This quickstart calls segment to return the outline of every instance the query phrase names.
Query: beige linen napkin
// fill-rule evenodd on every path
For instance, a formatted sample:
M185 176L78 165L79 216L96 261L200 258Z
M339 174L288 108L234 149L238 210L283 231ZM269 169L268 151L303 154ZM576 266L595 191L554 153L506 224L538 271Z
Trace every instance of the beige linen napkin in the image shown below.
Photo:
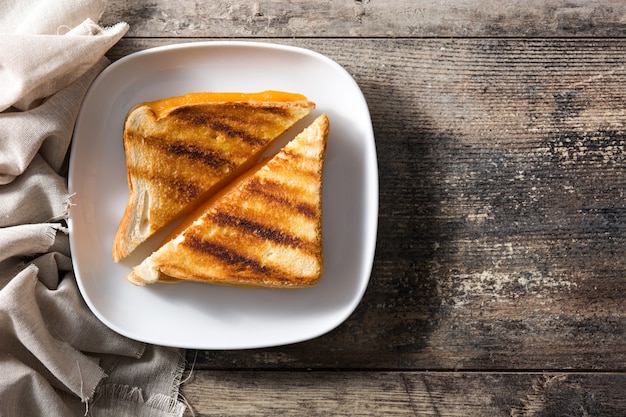
M178 399L181 376L184 369L184 351L143 344L117 334L105 326L91 313L80 295L73 273L65 219L71 202L66 183L66 165L72 132L81 102L91 82L109 63L103 54L126 33L128 27L124 22L106 29L96 24L106 3L101 0L12 0L0 3L0 396L0 415L57 416L181 416L186 408Z

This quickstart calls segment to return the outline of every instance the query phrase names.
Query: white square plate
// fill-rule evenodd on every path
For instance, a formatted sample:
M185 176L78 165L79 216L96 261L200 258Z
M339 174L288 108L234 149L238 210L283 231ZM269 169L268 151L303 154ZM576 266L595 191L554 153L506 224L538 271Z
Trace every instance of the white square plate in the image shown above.
M76 123L70 160L69 187L74 196L69 221L71 248L77 282L87 304L98 318L120 334L153 344L200 349L237 349L267 347L304 341L326 333L342 323L356 308L368 284L375 250L378 210L378 176L375 143L367 104L357 84L341 66L324 56L309 50L263 43L226 41L193 43L155 48L127 56L109 66L96 79L86 95ZM136 287L124 279L134 265L152 252L159 238L149 241L129 259L117 264L111 258L112 241L127 201L128 192L122 136L123 122L128 109L136 103L201 91L226 91L253 92L272 89L303 94L316 103L316 110L296 128L301 129L322 112L328 115L331 126L328 141L323 180L323 229L324 271L319 285L308 289L281 290L223 287L190 282ZM298 131L287 132L292 138Z

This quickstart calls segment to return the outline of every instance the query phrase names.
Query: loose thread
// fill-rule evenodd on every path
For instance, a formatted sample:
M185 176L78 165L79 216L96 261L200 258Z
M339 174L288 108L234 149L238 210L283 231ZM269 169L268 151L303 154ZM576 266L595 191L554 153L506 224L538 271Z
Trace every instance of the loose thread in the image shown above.
M196 415L191 405L181 391L181 386L190 380L194 372L197 359L198 352L196 349L194 356L194 358L189 371L188 375L184 378L179 379L176 383L176 387L178 392L178 397L180 401L182 401L191 414L192 417L195 417Z
M188 381L191 377L194 371L196 362L197 360L198 351L196 350L195 352L194 359L190 368L189 373L184 379L180 381L179 386L179 387Z
M81 399L85 404L85 411L84 416L87 416L89 412L89 402L87 398L85 398L84 393L84 384L79 362L77 360L76 363L80 381L80 395Z
M70 31L71 31L72 28L70 26L66 25L61 25L57 28L56 35L64 35ZM65 31L63 32L65 33L61 33L61 30Z

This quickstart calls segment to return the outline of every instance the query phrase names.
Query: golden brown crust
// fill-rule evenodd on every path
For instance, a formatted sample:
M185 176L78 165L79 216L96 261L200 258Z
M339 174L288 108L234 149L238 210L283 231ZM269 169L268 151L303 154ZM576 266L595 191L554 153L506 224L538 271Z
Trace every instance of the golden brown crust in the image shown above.
M129 280L135 282L143 274L145 283L157 281L160 273L182 280L191 280L214 284L282 288L295 288L313 286L319 281L323 267L322 244L322 176L326 141L329 125L326 115L322 115L271 159L239 180L224 194L202 206L194 216L195 221L153 254L138 268Z
M125 212L121 220L113 243L112 256L116 262L125 257L141 243L175 219L189 212L196 206L251 166L271 143L296 122L309 113L315 104L306 100L284 101L251 101L244 102L200 102L190 105L180 105L159 110L158 114L149 103L134 107L127 116L124 128L124 144L128 174L129 198Z

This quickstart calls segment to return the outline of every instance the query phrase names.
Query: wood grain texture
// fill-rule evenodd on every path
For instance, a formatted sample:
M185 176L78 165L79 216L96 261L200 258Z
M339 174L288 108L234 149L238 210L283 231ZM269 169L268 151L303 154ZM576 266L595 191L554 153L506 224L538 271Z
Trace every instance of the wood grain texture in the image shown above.
M123 20L131 25L129 36L154 37L395 37L577 37L602 36L622 37L626 35L626 4L620 0L531 0L522 2L515 0L423 0L418 2L410 0L383 1L377 0L313 1L300 0L240 1L215 1L199 2L191 0L172 2L165 0L142 0L134 2L123 0L111 0L102 21L105 25Z
M328 55L344 66L359 83L370 106L378 151L380 176L380 204L378 246L370 284L362 304L344 326L318 339L293 346L246 352L200 352L200 368L443 369L574 369L621 370L626 366L626 306L623 298L626 288L626 68L626 42L619 40L400 40L364 39L360 40L294 40L281 42L308 47ZM125 54L133 47L144 47L170 41L122 42L111 54Z
M602 416L617 415L626 408L623 392L619 387L626 385L626 375L622 374L506 373L477 374L473 373L365 372L338 373L334 372L279 372L211 371L194 375L184 389L184 395L188 402L196 405L193 410L195 416L348 416L438 416L475 417L584 416Z
M344 324L320 338L294 345L243 351L189 351L187 357L193 372L182 388L196 416L278 415L545 416L626 416L626 302L626 31L626 3L620 0L528 1L463 0L306 2L278 0L255 2L137 1L111 0L101 23L129 22L132 30L107 55L114 61L133 52L160 45L225 38L273 42L310 48L334 59L353 75L368 101L376 139L380 179L380 205L378 243L370 284L360 306Z

